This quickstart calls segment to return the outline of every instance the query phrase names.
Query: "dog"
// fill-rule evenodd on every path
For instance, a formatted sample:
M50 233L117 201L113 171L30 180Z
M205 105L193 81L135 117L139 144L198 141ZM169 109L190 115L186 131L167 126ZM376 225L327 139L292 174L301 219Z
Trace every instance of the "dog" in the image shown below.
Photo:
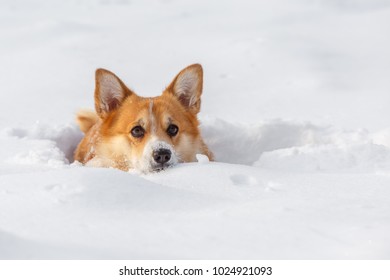
M213 155L201 137L197 115L200 111L203 82L203 70L201 64L193 64L182 70L173 80L160 96L149 98L141 97L131 90L113 73L104 69L97 69L95 77L95 108L96 112L83 110L78 113L76 119L81 131L85 133L74 154L74 160L88 166L117 168L124 171L137 170L144 173L160 171L183 162L195 162L197 154L203 154L213 161Z

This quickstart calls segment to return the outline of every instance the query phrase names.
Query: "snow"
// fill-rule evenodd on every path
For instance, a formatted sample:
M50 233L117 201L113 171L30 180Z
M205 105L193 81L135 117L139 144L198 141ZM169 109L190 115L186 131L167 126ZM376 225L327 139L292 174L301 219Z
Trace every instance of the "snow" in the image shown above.
M0 0L0 77L2 106L0 113L0 259L388 259L390 254L390 112L387 105L390 101L390 39L388 35L390 20L390 4L385 0L333 1L240 1L228 0L223 2L163 0L46 1ZM72 153L82 136L73 119L76 111L85 107L93 108L94 70L101 67L111 70L141 96L157 96L182 68L196 62L203 64L205 75L200 117L203 136L218 161L211 163L205 155L197 155L198 162L179 165L163 172L148 174L82 166L73 162Z

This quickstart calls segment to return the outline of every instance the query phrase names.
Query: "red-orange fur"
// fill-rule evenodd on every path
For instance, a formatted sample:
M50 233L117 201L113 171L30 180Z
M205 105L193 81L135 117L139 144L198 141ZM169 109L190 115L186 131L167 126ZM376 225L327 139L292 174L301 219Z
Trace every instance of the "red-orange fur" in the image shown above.
M172 147L179 156L179 162L189 162L196 161L196 153L205 154L213 161L213 156L205 144L200 134L197 114L200 109L200 97L202 92L203 74L200 64L195 64L183 69L160 96L151 98L144 98L137 95L125 86L123 82L112 73L103 69L97 69L96 74L95 105L97 114L89 111L83 111L78 114L77 120L85 136L79 144L75 152L74 159L84 164L92 161L92 165L117 168L123 170L137 168L137 162L142 160L141 157L145 156L145 146L153 139L165 142ZM130 132L136 125L141 125L145 130L145 134L142 139L133 137ZM166 134L167 126L172 122L179 127L179 132L174 138ZM193 80L197 80L191 90L194 99L190 102L185 94L179 95L182 91L187 89ZM105 102L104 98L106 93L102 94L111 90L111 84L114 92L121 92L115 95L119 100L115 99Z

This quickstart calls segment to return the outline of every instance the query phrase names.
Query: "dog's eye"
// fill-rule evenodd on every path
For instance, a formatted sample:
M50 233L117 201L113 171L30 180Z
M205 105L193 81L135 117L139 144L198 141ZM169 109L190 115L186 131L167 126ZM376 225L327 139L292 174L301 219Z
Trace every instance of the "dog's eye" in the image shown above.
M175 124L170 124L167 129L167 134L172 137L176 135L177 135L177 134L179 130L178 126L174 125Z
M145 132L145 130L140 126L135 126L131 131L131 135L136 138L140 138L144 136Z

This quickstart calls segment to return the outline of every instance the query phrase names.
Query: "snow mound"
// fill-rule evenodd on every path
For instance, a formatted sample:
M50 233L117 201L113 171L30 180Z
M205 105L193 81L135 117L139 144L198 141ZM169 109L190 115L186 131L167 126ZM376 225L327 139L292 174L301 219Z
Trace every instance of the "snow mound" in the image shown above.
M210 162L205 164L199 163L180 164L176 167L163 172L144 175L126 173L118 170L71 166L58 170L3 176L0 188L0 210L11 214L0 216L0 244L2 248L0 258L74 258L157 259L196 258L218 259L249 258L385 258L389 257L388 217L389 205L385 198L389 193L390 175L356 175L340 174L336 179L325 174L285 174L243 165ZM377 183L370 188L366 188L374 177ZM311 184L301 184L307 180Z
M347 170L351 171L370 172L390 168L390 133L386 130L371 135L367 130L346 130L328 126L319 126L314 124L279 120L265 121L257 125L235 124L216 119L203 122L203 133L211 149L215 154L217 161L250 165L257 167L287 171L324 172Z
M63 125L53 125L37 122L32 126L27 128L19 127L14 127L3 129L0 134L0 141L5 142L9 149L5 151L2 151L2 157L4 161L11 164L30 165L45 165L53 167L58 167L73 161L73 153L82 137L82 134L76 126L71 124Z
M286 171L325 172L345 170L371 172L390 168L390 134L388 129L372 134L365 130L344 130L329 126L322 126L309 123L280 120L269 120L253 125L237 123L233 123L218 119L205 118L202 123L203 136L216 157L216 161ZM71 163L73 159L73 152L83 135L74 124L56 125L44 124L39 122L28 128L15 127L4 129L0 135L0 141L12 142L9 150L3 152L4 162L19 165L44 165L56 168ZM197 155L198 163L207 164L209 160L201 155Z
M296 171L305 172L344 172L347 170L357 172L371 172L381 170L390 169L390 149L383 146L371 144L357 144L348 146L326 145L309 145L278 150L264 153L257 162L254 163L254 166L265 168L281 170L288 172Z

